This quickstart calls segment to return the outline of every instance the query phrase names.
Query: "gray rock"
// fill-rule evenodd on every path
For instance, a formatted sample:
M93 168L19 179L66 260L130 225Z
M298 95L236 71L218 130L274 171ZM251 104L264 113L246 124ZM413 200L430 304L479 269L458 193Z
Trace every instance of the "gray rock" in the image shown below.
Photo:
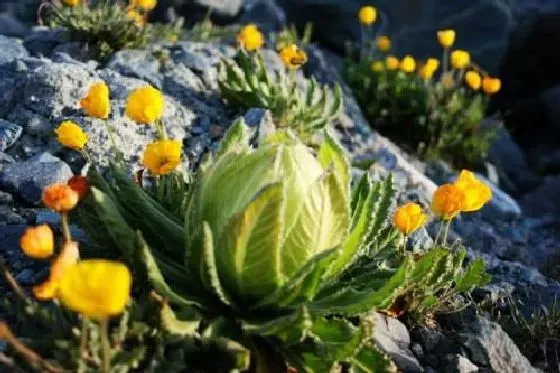
M114 70L125 76L141 79L149 82L157 88L161 89L162 85L163 79L160 73L160 62L150 50L122 50L113 54L106 66L106 68Z
M375 312L368 315L374 323L374 340L378 347L389 355L399 369L405 372L422 372L423 370L418 361L410 349L410 336L405 325L395 319L389 318L384 315Z
M242 8L243 0L230 0L226 1L220 0L194 0L193 3L206 9L213 14L223 17L234 17L239 14Z
M556 11L560 8L560 4L554 1L544 0L531 1L517 0L505 2L496 2L479 0L471 2L449 2L445 0L383 0L370 3L378 8L378 19L374 28L376 34L392 34L395 54L400 55L410 53L418 57L437 56L441 55L441 49L436 40L436 30L453 27L458 32L456 47L471 51L473 58L489 71L495 72L499 61L507 46L509 31L520 21L531 17L536 13ZM360 25L357 20L359 7L367 3L361 0L284 0L280 2L285 8L288 18L300 26L310 20L314 25L314 37L325 44L332 46L343 52L347 41L358 42L360 37ZM471 27L475 23L481 26L476 28Z
M50 120L24 107L16 107L12 112L7 118L10 121L19 125L23 127L24 133L34 136L44 136L53 134L53 127L51 124Z
M0 173L0 185L9 192L19 196L29 203L38 204L41 200L41 195L43 188L50 184L55 183L65 182L72 176L72 172L69 166L58 158L48 153L44 153L23 162L19 162L5 166Z
M47 57L51 55L58 45L69 42L71 38L69 32L63 29L51 29L45 26L36 26L24 37L24 44L26 49L34 56L42 56Z
M541 186L534 191L525 195L521 200L521 205L523 208L523 212L528 216L536 217L549 214L560 216L560 175L550 177L546 178L542 186Z
M3 152L10 147L18 140L22 133L22 127L2 119L0 119L0 152Z
M26 223L25 219L15 212L12 208L2 205L0 205L0 222L4 224L13 225L19 225L24 224Z
M246 113L244 117L245 123L250 127L255 128L255 143L257 143L264 138L269 135L273 134L276 130L276 128L270 111L265 109L257 108L250 108Z
M474 373L479 372L479 368L468 359L463 356L459 355L455 355L451 360L445 371L447 373Z
M500 325L483 318L478 318L468 326L465 331L458 334L458 336L467 350L471 361L480 366L486 366L491 368L493 372L500 373L525 373L538 372L521 353L516 345L502 329Z
M1 27L0 30L0 34L10 37L22 37L27 31L27 27L21 22L16 18L10 14L5 12L0 12L0 23Z
M245 24L253 23L258 25L263 32L267 33L280 31L287 22L284 10L273 0L256 0L248 3L245 7L240 23Z
M492 200L481 210L482 214L487 220L491 221L496 219L501 220L513 220L521 218L522 212L520 206L514 199L491 182L481 175L477 175L477 177L490 186L492 190Z
M23 45L20 40L15 39L0 35L0 49L3 53L0 53L0 65L9 62L18 58L24 58L28 56L28 53ZM1 18L0 23L1 25Z

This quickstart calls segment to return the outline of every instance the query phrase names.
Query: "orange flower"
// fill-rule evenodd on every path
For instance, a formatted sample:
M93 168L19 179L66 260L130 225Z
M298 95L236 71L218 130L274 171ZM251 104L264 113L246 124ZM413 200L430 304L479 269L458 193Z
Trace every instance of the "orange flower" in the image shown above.
M407 236L415 231L425 224L427 217L423 212L421 206L415 203L410 203L405 204L397 209L393 217L393 223L396 228L400 231Z
M27 256L38 259L44 259L49 257L53 254L54 248L54 236L52 230L47 224L44 224L36 227L30 227L26 229L20 240L20 245L23 251Z
M90 186L88 182L86 177L79 175L75 175L68 180L68 184L71 188L73 190L78 193L79 197L79 201L80 201L84 200L87 196L90 190Z
M482 91L488 95L493 95L500 91L501 87L501 80L498 78L484 77L482 81Z
M462 211L465 205L465 195L462 189L453 184L443 184L435 192L432 199L432 210L436 216L444 220L451 220Z
M36 298L42 300L46 300L54 298L58 290L60 284L60 280L66 271L78 262L79 257L78 242L67 242L63 247L59 256L52 263L50 270L49 278L43 283L32 288L33 292Z
M454 185L462 190L465 196L465 202L462 211L469 212L480 210L484 205L492 199L492 193L491 188L476 178L476 176L471 172L463 169Z
M54 211L59 212L67 212L71 210L75 207L79 200L79 194L75 191L68 185L64 184L51 184L44 189L42 194L42 198L43 202L46 206Z

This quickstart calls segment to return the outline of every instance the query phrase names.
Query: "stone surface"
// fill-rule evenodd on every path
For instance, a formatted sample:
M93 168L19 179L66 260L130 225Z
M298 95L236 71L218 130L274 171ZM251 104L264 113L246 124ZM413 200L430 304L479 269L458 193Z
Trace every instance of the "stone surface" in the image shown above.
M0 65L11 61L18 58L23 58L29 55L23 44L19 40L0 35L0 51L3 53L0 53Z
M0 119L0 152L3 152L10 147L18 140L21 135L22 131L22 127L19 126L5 120Z
M557 216L560 216L560 175L559 175L546 178L544 184L534 191L525 195L521 200L521 204L526 215L535 217L550 214Z
M448 373L474 373L479 372L479 368L468 359L460 355L456 355L452 357L451 361L444 372Z
M22 37L27 31L27 27L21 22L16 18L10 14L6 12L0 12L0 34L10 37Z
M31 158L23 162L19 162L7 165L0 172L0 186L9 192L17 195L29 203L38 204L41 200L41 195L43 188L52 183L66 182L73 174L69 166L58 158L48 153L44 153Z
M375 327L374 334L374 340L377 346L391 357L399 369L405 372L422 372L423 370L418 361L410 349L410 337L405 325L397 320L378 313L373 313L369 315L374 323Z
M456 47L470 50L475 60L485 68L495 72L501 55L505 52L509 31L521 20L531 18L534 14L554 11L560 9L560 4L552 0L531 1L517 0L505 2L498 2L481 0L470 2L451 2L444 0L381 0L373 3L378 9L378 19L375 26L375 33L392 35L396 53L400 55L411 53L417 57L439 56L442 52L436 41L436 30L453 27L458 33ZM281 0L289 18L301 26L307 21L314 22L314 36L324 44L333 47L342 52L347 41L357 42L360 37L360 26L357 20L358 9L367 2L356 0L341 1L337 0Z

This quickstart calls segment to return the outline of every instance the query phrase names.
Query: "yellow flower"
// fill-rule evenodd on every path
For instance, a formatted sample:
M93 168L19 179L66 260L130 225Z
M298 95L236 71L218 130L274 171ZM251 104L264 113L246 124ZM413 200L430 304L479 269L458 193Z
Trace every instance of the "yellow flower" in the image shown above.
M80 126L75 123L71 121L63 121L54 131L57 136L57 140L63 145L72 149L79 150L83 148L89 140L89 136L82 130Z
M469 212L480 210L484 205L492 199L492 193L491 188L476 178L476 176L471 172L463 169L454 185L463 191L465 199L462 211Z
M249 24L242 28L240 32L238 33L237 38L238 45L242 48L248 51L253 51L262 48L264 41L264 37L255 24Z
M91 116L96 118L105 119L109 116L110 110L109 90L107 86L104 82L99 82L92 85L89 90L87 95L80 100L80 104L87 114Z
M67 212L71 210L75 207L79 200L79 194L75 191L67 184L51 184L44 189L42 195L42 199L45 206L57 212Z
M451 63L452 67L459 70L468 67L470 63L470 56L469 52L462 50L456 50L451 53Z
M282 49L279 53L280 58L288 69L296 69L307 62L307 56L304 50L299 49L295 44L286 47Z
M383 71L385 67L385 65L383 62L379 61L376 61L372 63L371 67L372 71L377 72Z
M157 4L157 0L131 0L130 2L130 6L133 7L139 8L145 10L150 10L154 9Z
M482 91L488 95L493 95L500 91L501 87L501 80L498 78L484 77L482 81Z
M58 292L58 297L61 303L69 309L95 320L101 320L122 313L129 301L132 278L129 270L124 264L112 261L100 259L91 259L81 261L67 270L61 277Z
M391 39L387 36L379 36L376 41L376 43L377 47L380 51L385 52L389 51L391 47Z
M75 7L79 5L80 4L80 0L62 0L62 2L66 5L71 7Z
M156 175L163 175L168 174L175 170L180 163L181 159L182 143L176 140L159 140L146 146L143 156L143 164L150 172Z
M398 69L400 65L400 63L399 59L393 56L388 56L387 58L386 56L385 62L388 70L394 71Z
M127 17L136 24L136 25L141 26L145 24L145 20L144 16L135 9L133 8L129 8L126 13Z
M134 90L128 95L126 106L126 115L138 124L148 124L153 123L161 118L162 114L163 114L164 102L162 93L158 90L150 86L143 87Z
M439 67L439 60L434 58L429 58L419 70L419 76L424 80L429 80L433 78L433 76Z
M363 25L371 25L376 21L377 15L377 9L372 6L364 6L360 8L358 15L359 22Z
M415 231L424 225L428 217L423 213L421 206L415 203L410 203L405 204L397 209L393 217L393 223L396 228L400 231L407 236Z
M455 41L456 35L455 31L450 29L448 30L442 30L437 32L437 38L439 43L445 48L449 48L453 45Z
M33 287L33 292L36 298L43 300L51 299L55 297L60 284L60 280L66 271L77 263L79 258L79 251L77 242L67 242L62 248L60 254L53 262L50 269L49 278L43 283Z
M26 229L20 240L20 245L23 251L27 256L38 259L44 259L49 257L53 254L54 248L54 236L52 230L47 224L44 224L36 227L30 227Z
M403 59L400 63L400 69L405 72L408 73L414 72L416 68L416 63L415 59L412 56L408 55L403 58Z
M452 219L463 210L465 203L465 195L462 189L453 184L443 184L434 193L431 208L435 215L444 220L450 220Z
M479 90L481 86L482 79L479 73L475 71L468 71L465 75L465 81L468 86L472 89L475 90Z

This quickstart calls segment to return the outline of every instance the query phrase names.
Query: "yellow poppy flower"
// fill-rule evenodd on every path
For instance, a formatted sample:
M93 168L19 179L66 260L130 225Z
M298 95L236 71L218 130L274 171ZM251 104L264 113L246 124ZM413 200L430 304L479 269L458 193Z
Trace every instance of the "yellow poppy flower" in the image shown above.
M477 179L474 173L463 169L454 185L463 191L465 199L462 211L469 212L480 210L484 205L492 199L492 193L491 188L484 183Z
M416 67L416 63L415 59L412 56L408 55L404 57L400 63L400 68L403 72L410 73L415 71Z
M135 9L133 8L129 8L126 13L127 17L136 24L136 25L141 26L145 24L145 19L143 15Z
M259 30L256 25L250 24L243 27L237 35L237 41L239 46L244 49L248 51L252 51L260 49L264 44L265 40L263 34Z
M385 64L382 62L380 61L376 61L372 63L371 67L372 71L376 72L380 72L384 70L385 68Z
M79 5L80 4L80 0L62 0L63 4L64 4L71 7L75 7Z
M157 4L157 0L131 0L130 2L130 6L133 7L139 8L145 10L151 10L155 8Z
M57 140L63 145L70 148L77 150L81 149L88 143L89 137L82 129L79 125L71 121L63 121L54 131L57 136Z
M400 65L400 63L399 59L394 56L387 56L385 60L386 66L388 70L394 71L398 69Z
M119 314L123 312L129 300L132 277L129 270L124 264L108 260L98 259L90 259L81 261L67 270L60 279L57 295L61 303L69 309L95 320L101 320Z
M20 240L20 245L24 254L30 257L38 259L44 259L53 255L54 249L54 237L53 232L47 224L43 224L36 227L30 227L26 229Z
M437 37L438 41L444 48L448 48L452 47L455 41L456 35L455 31L450 29L446 30L442 30L437 32Z
M294 44L286 47L282 49L279 53L280 58L286 67L290 69L296 69L298 68L307 62L307 55L304 50L300 49Z
M409 203L405 204L397 209L393 217L393 223L396 228L401 232L407 236L415 231L424 225L427 220L427 216L423 212L421 206L415 203Z
M376 41L376 43L377 47L380 51L385 52L389 51L391 47L391 39L387 36L379 36Z
M377 15L377 11L375 7L371 6L364 6L360 8L358 15L359 22L363 25L365 25L369 26L376 22Z
M479 90L481 86L482 79L479 73L475 71L468 71L465 75L465 81L468 86L472 89L475 90Z
M99 82L92 85L89 90L86 96L80 100L80 104L86 113L91 116L96 118L105 119L109 116L110 110L109 89L104 82Z
M470 56L469 52L462 50L456 50L451 53L451 63L452 67L458 70L463 69L469 66L470 62Z
M434 193L431 207L434 214L444 220L451 220L462 211L465 205L465 195L462 189L453 184L443 184Z
M79 251L77 242L67 242L63 247L58 257L53 262L50 269L49 278L43 283L32 288L33 292L36 298L43 300L51 299L55 297L60 284L60 280L66 271L77 263L79 259Z
M175 170L180 163L181 159L182 143L176 140L159 140L146 146L143 156L143 164L152 174L159 175L163 175L168 174Z
M45 206L57 212L67 212L71 210L75 207L79 200L79 194L75 191L67 184L51 184L44 189L42 195L42 200Z
M162 93L158 90L150 86L140 88L136 89L129 94L126 104L126 115L138 124L148 124L153 123L162 117L164 105L164 101Z
M418 73L421 79L426 80L430 80L434 77L433 76L439 67L439 60L438 60L434 58L430 58L423 64Z
M484 77L482 81L482 91L488 95L493 95L500 91L501 87L501 80L498 78Z

